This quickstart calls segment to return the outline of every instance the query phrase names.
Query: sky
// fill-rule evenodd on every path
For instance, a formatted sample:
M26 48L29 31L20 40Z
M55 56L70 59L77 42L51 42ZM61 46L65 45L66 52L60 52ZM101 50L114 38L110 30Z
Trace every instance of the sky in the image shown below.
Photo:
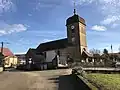
M74 7L73 0L0 0L0 42L5 42L4 47L8 47L13 53L26 53L29 48L35 48L41 43L54 40L61 39L67 37L66 26L66 19L73 15L73 9ZM77 14L83 18L84 18L86 22L87 42L88 48L89 50L94 48L97 49L102 50L105 48L109 50L110 53L110 49L112 43L113 51L118 53L118 49L120 45L120 29L119 31L120 23L120 0L75 0L76 2L76 6Z

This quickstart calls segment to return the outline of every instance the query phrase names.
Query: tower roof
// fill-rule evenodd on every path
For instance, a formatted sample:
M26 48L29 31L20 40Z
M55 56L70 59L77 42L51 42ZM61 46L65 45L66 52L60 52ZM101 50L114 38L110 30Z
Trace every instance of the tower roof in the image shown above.
M66 25L69 25L77 22L81 22L82 24L86 25L85 22L85 20L81 17L78 15L74 14L73 16L68 18L66 22Z

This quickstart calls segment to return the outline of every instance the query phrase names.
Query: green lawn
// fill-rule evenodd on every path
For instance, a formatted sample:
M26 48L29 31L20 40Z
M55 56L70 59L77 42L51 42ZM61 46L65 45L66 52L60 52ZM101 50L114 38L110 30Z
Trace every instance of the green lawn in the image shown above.
M96 73L92 74L88 74L87 73L86 78L90 80L96 84L98 84L96 85L102 88L102 90L120 90L120 74L103 74Z

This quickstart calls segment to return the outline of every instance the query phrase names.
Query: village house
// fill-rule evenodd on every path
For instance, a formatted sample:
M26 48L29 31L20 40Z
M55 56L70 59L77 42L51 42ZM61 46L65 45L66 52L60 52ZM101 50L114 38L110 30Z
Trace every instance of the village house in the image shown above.
M30 48L26 54L26 66L27 64L26 68L29 69L31 67L34 69L40 69L41 64L43 63L45 58L44 57L42 53L41 52L37 52L36 49L34 49Z
M15 67L17 65L18 61L17 57L7 48L3 48L3 53L2 53L4 57L4 67L6 68L11 67ZM0 47L0 51L1 53L1 49Z
M15 55L18 59L18 65L21 64L26 64L26 59L25 61L26 57L25 59L25 54L15 54Z

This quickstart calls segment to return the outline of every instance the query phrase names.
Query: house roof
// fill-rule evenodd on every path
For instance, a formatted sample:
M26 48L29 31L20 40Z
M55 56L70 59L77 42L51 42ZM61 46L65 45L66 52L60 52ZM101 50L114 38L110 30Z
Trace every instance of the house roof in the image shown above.
M15 54L16 57L21 58L25 58L25 54Z
M66 38L62 39L53 41L40 44L37 48L37 51L41 52L46 51L57 49L66 48L69 44L68 43L68 39Z
M36 49L30 48L29 50L32 52L36 53Z
M36 53L36 49L30 48L29 49L26 54L30 52L35 53Z
M110 55L120 55L120 53L107 53Z
M20 57L24 57L26 55L24 54L15 54L15 56Z
M83 50L82 55L84 54L88 56L89 57L93 57L93 55L89 53L85 50Z
M3 48L3 55L6 56L14 56L14 54L7 48ZM0 47L0 51L1 53L1 49Z

